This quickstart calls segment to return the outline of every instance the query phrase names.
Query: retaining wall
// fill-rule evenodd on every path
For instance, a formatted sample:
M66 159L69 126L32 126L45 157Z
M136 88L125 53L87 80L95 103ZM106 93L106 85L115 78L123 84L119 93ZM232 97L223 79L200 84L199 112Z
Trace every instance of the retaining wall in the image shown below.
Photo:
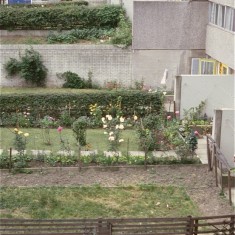
M132 83L132 60L131 58L132 54L130 49L123 49L109 45L66 45L33 45L33 48L41 54L44 64L48 69L48 76L46 85L49 87L59 87L63 85L63 80L58 79L56 75L58 73L62 73L68 71L74 72L82 77L87 78L88 72L91 71L93 75L93 82L102 86L107 82L114 81L122 84L122 86L129 87ZM18 76L14 77L8 77L3 65L11 58L15 58L18 59L20 54L24 54L25 49L31 47L28 45L1 45L0 53L1 53L0 59L1 77L0 86L4 87L19 86L24 86L26 85L23 79Z

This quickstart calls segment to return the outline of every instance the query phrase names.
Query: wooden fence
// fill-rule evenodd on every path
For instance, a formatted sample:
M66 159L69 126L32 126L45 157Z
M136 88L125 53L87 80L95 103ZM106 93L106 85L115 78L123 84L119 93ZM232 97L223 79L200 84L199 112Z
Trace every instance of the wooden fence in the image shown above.
M217 234L234 235L235 233L235 215L226 215L222 216L200 217L192 217L190 216L182 218L143 218L127 219L129 218L121 219L79 219L57 220L41 220L19 219L0 219L0 235L7 235L23 234L30 235L64 235L172 235L170 234L181 235Z
M220 185L223 192L225 187L223 180L223 174L227 174L227 184L229 199L230 204L232 205L233 201L232 200L232 182L231 171L233 167L234 166L230 166L230 165L225 157L214 140L212 139L210 135L207 135L207 149L208 163L209 171L214 171L215 175L216 186L218 187Z

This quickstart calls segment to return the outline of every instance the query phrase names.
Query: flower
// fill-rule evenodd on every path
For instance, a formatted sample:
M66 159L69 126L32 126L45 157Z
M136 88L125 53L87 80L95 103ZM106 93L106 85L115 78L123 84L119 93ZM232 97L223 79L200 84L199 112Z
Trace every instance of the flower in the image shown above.
M168 117L167 115L167 120L170 120L171 118L170 114Z
M18 131L18 133L19 135L23 133L22 131Z
M108 134L105 130L104 134Z
M107 125L103 125L103 128L107 128Z
M120 139L119 141L120 143L124 141L124 139Z
M180 112L179 111L175 111L175 114L178 115L179 115Z
M115 129L119 129L119 125L117 125L116 124Z
M120 122L124 122L124 118L122 117L120 117Z
M109 122L111 119L112 121L112 116L110 114L108 117Z
M29 136L29 133L25 133L24 136L27 137Z
M133 116L135 117L133 117L135 121L139 118L135 115Z
M119 129L124 129L124 125L122 124L120 124L119 127Z
M115 133L112 132L110 132L109 135L111 136Z
M102 119L101 119L104 124L105 122L105 118L103 116Z
M194 131L194 134L197 136L199 136L199 132L198 131Z
M16 128L13 130L16 132L20 131Z
M110 141L114 141L115 139L115 137L114 136L110 136L109 139Z
M58 132L60 133L63 129L63 127L59 126L57 129Z

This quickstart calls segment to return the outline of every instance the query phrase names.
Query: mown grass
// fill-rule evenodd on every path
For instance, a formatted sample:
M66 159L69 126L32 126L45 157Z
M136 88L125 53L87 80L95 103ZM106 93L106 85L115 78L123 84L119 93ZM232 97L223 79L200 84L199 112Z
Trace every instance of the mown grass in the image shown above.
M94 93L101 92L99 93L106 92L108 91L104 89L79 89L61 88L41 88L37 87L33 88L19 87L3 87L5 88L0 88L1 95L2 94L53 94L58 93L62 94L71 93L75 94L80 93Z
M49 145L46 144L45 133L43 129L37 128L27 128L23 129L19 129L25 133L29 133L29 137L27 137L27 141L26 150L49 150L55 152L62 150L61 147L60 136L56 128L50 130L50 135L51 144ZM108 150L109 145L108 144L108 136L104 134L104 130L102 129L87 129L87 140L88 146L85 150L98 150L99 153L101 153ZM120 146L120 150L124 155L128 151L138 150L138 142L137 135L135 130L124 130L121 135L124 140ZM15 135L13 129L15 128L0 128L0 148L6 150L10 148L10 147L14 148L14 141ZM77 146L75 138L72 129L63 129L61 135L62 139L69 144L71 150L76 150Z
M85 187L43 187L39 188L5 187L0 188L0 205L2 218L24 218L45 219L54 218L52 219L67 218L108 218L125 217L176 217L192 215L198 215L199 212L197 207L191 200L183 188L171 186L163 187L164 186L144 185L108 188L97 186Z

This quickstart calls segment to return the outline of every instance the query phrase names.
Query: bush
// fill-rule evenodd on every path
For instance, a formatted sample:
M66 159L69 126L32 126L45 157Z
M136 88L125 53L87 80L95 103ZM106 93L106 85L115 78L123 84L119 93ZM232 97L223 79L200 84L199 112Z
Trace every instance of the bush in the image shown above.
M78 76L79 75L70 71L68 71L61 74L57 74L57 76L61 79L65 80L65 82L62 87L65 88L72 88L81 89L88 88L92 88L92 84L91 81L86 81L82 78Z
M33 30L42 29L72 29L77 27L80 28L105 28L109 29L112 28L116 28L119 22L120 18L120 14L124 11L121 6L110 5L106 5L95 7L78 6L74 5L62 6L56 5L50 8L48 7L25 8L21 7L0 7L0 14L1 15L0 22L0 29L29 29Z
M9 94L2 94L0 97L0 111L1 109L0 117L4 125L4 120L7 121L6 116L14 115L17 111L23 113L26 109L30 111L31 124L35 122L32 120L37 120L41 117L48 115L58 119L63 111L70 107L70 114L71 118L77 118L81 116L91 116L89 106L97 103L98 106L108 107L111 104L115 104L120 95L122 98L121 108L123 117L132 117L134 113L139 117L142 117L151 113L158 114L162 108L162 103L161 94L157 93L148 93L141 91L99 91L99 92L71 94L72 93L64 94Z
M10 75L15 75L20 72L20 76L26 80L26 82L30 83L33 85L39 86L43 86L45 85L45 81L47 74L47 70L42 61L41 56L38 52L31 48L32 49L26 49L24 55L20 57L21 61L17 61L16 59L10 58L10 60L5 64L5 68L9 76Z

